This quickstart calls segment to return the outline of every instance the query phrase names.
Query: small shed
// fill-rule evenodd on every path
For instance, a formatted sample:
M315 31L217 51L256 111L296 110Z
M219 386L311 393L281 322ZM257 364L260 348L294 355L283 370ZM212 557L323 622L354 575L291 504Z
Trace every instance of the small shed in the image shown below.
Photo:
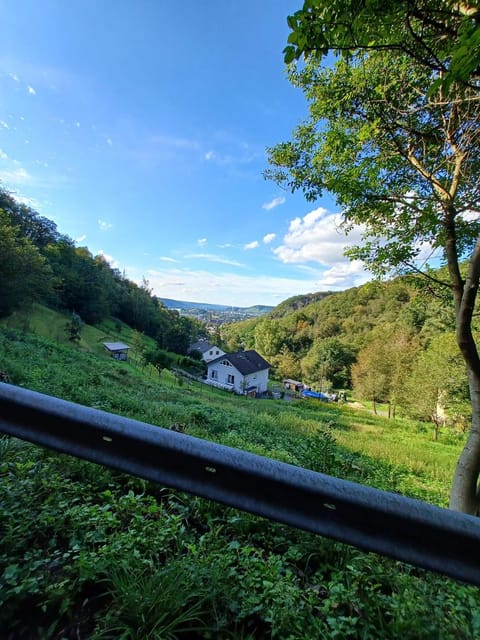
M304 389L304 385L302 382L290 379L286 379L283 381L284 387L284 388L290 390L298 392L300 392Z
M119 342L104 342L103 344L107 352L115 359L124 361L127 360L127 353L130 348L130 346L126 344Z

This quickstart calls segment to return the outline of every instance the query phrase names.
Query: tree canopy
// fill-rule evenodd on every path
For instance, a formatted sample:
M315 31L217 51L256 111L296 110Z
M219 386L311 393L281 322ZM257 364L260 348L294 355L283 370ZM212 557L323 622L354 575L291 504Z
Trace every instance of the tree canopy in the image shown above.
M390 50L406 54L411 59L432 71L432 86L448 88L454 83L461 82L468 86L477 87L477 82L480 77L480 9L475 1L441 0L338 0L305 0L303 7L287 19L291 31L285 51L285 61L289 63L303 56L320 58L331 52L350 54L354 51Z
M35 246L28 238L22 236L19 227L11 225L7 213L0 208L0 317L7 316L15 310L42 298L49 293L51 272L48 263Z
M290 65L290 80L303 90L310 106L308 119L295 129L292 140L269 149L270 169L266 175L291 190L301 189L309 200L315 200L327 190L336 196L347 231L356 225L364 233L361 245L349 248L349 256L362 259L377 275L407 269L428 274L427 260L438 255L448 267L448 278L443 283L451 295L456 315L457 342L466 363L469 376L473 418L469 441L459 460L452 489L451 508L478 513L480 496L477 486L480 472L480 359L471 326L480 276L480 190L480 93L478 89L479 47L467 48L479 38L479 10L471 4L448 1L352 2L348 0L306 0L302 9L288 19L292 32L285 52L287 63L304 57L304 62ZM335 64L323 57L332 52L338 55ZM462 260L468 261L466 276L461 269Z

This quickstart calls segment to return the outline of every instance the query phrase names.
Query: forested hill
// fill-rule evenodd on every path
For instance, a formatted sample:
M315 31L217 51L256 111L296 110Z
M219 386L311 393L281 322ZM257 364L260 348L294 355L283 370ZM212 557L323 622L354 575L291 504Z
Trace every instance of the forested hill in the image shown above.
M272 318L278 318L283 317L306 306L310 305L321 300L332 293L330 292L317 292L315 293L304 294L291 297L276 306L269 315Z
M359 397L401 406L417 417L429 419L436 414L438 402L451 404L466 397L466 376L455 341L453 307L442 288L436 289L434 281L410 276L396 278L386 282L376 281L343 292L313 294L311 302L301 296L287 301L265 316L223 327L222 334L229 348L255 348L272 364L278 377L292 378L326 389L353 388ZM442 271L433 274L442 279Z
M267 355L276 355L283 346L300 355L321 339L336 338L357 352L370 340L372 330L378 331L393 323L420 335L424 343L435 334L454 329L453 313L450 304L444 304L444 297L423 279L409 276L396 278L389 281L375 281L340 292L322 292L293 297L283 302L265 316L226 326L223 331L224 338L232 342L237 340L244 341L249 348L255 344Z
M178 312L165 308L153 294L146 281L140 286L126 278L119 270L111 267L102 255L93 256L87 247L77 247L72 239L59 232L55 223L15 200L10 194L0 188L0 318L8 316L15 310L26 309L34 302L39 302L49 307L75 316L78 320L90 324L96 324L108 317L115 317L142 333L155 339L159 347L182 354L186 352L191 341L197 337L200 325L194 320L180 316Z

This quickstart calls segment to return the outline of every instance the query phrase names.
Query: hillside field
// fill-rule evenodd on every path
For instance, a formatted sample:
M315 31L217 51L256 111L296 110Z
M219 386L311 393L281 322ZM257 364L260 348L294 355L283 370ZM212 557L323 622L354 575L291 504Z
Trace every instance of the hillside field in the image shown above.
M480 590L427 572L247 514L3 436L0 448L0 572L0 625L6 638L283 638L476 638L480 636ZM445 430L434 443L430 431L412 422L379 418L370 413L305 401L257 400L233 396L199 383L180 381L165 369L160 376L133 363L118 363L96 349L76 348L6 326L0 330L0 368L9 375L12 383L168 428L178 424L187 434L446 506L453 467L463 439Z

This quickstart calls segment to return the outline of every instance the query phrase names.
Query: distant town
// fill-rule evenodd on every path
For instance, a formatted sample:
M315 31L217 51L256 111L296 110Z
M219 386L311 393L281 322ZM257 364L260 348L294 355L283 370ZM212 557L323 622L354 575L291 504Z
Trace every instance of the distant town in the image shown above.
M158 298L168 309L177 310L181 315L197 319L210 326L240 321L259 316L267 313L275 308L271 306L259 305L248 307L240 307L193 302L175 300L166 298Z

